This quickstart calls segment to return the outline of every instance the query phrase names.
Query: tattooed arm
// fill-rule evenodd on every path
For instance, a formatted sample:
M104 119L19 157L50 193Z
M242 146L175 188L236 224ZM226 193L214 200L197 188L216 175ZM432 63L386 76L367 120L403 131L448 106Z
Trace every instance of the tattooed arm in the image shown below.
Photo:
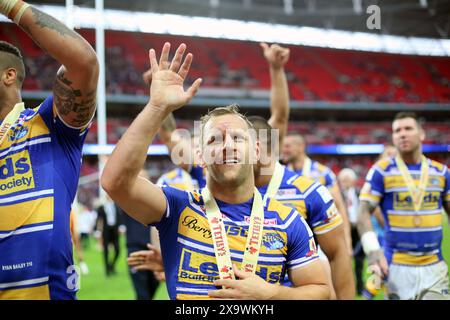
M53 89L54 97L54 108L63 122L65 122L68 126L76 128L81 128L88 124L94 114L96 105L96 91L99 69L96 53L86 40L81 37L78 33L68 28L61 22L34 7L30 6L24 13L20 21L20 27L47 53L62 64L57 74Z
M364 250L367 256L368 264L370 266L376 265L378 271L371 269L380 275L380 276L384 277L388 275L388 266L387 261L382 250L380 249L373 250L369 250L365 247L363 238L371 233L373 234L373 227L371 221L371 215L374 211L376 209L376 205L368 201L362 200L359 205L358 212L357 229L359 234L361 238L361 242Z

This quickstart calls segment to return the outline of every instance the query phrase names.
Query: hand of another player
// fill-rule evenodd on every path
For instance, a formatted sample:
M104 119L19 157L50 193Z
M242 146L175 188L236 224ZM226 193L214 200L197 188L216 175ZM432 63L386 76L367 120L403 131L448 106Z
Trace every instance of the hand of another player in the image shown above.
M290 50L289 48L285 48L280 46L276 44L273 44L269 46L267 43L260 43L261 48L263 49L263 53L270 66L276 69L279 69L283 67L287 62L289 60Z
M193 57L192 53L188 53L183 61L183 57L186 49L186 44L181 44L176 51L173 60L169 62L170 43L166 42L163 47L159 63L157 62L155 49L151 49L149 53L151 68L150 105L171 112L181 107L189 102L197 92L202 80L199 77L185 92L183 85L189 71Z
M238 269L236 265L233 264L233 269L237 280L225 279L219 279L214 282L214 286L224 286L226 289L212 290L208 291L209 297L219 299L232 299L255 300L269 300L274 294L273 285L269 284L256 274L245 272Z
M137 271L146 270L157 272L164 272L164 268L161 254L160 250L151 244L147 244L148 250L137 251L130 254L127 260L129 266L134 267Z
M382 250L377 250L369 253L367 258L369 269L372 272L376 274L382 278L380 279L385 279L388 275L388 265L387 260Z

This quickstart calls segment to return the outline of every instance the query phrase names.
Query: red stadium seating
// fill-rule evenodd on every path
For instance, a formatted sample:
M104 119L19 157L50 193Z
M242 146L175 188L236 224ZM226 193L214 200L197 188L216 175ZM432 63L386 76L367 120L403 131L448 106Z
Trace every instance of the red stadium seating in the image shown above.
M398 55L307 47L290 45L291 57L287 67L291 97L295 100L396 102L422 103L431 102L450 103L450 58ZM195 57L190 75L190 79L200 77L204 79L203 87L270 88L270 82L267 66L257 43L237 41L110 31L106 31L106 37L107 89L109 93L144 94L148 91L141 81L141 75L148 67L148 49L153 48L160 49L165 41L170 41L174 47L184 41ZM27 60L28 76L24 88L28 90L47 90L51 88L54 73L59 65L44 54L40 50L25 34L12 24L2 24L0 38L11 42L21 47ZM95 37L93 30L81 30L80 33L93 44Z

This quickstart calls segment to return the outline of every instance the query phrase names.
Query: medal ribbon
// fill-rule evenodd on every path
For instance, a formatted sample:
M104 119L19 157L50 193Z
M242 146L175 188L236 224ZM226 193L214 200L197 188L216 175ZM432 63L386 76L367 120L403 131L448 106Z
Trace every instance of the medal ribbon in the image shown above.
M218 206L215 200L206 186L202 191L202 195L204 200L206 213L210 226L219 273L220 279L236 279L232 267L231 256L222 215ZM251 212L249 230L246 242L241 269L246 272L250 272L255 273L259 255L262 239L264 215L263 203L261 195L255 187L253 204Z
M273 174L266 191L265 197L275 197L281 184L284 174L284 169L282 165L278 162L276 162Z
M14 106L14 107L8 114L5 118L0 127L0 145L1 145L9 130L14 123L18 120L20 115L23 110L25 110L24 103L19 103Z
M428 180L429 172L429 168L428 163L426 157L422 155L421 164L420 181L418 186L416 187L414 180L411 175L406 165L399 155L397 155L396 160L397 165L400 172L406 184L413 201L414 211L418 212L422 206L423 198L426 188Z

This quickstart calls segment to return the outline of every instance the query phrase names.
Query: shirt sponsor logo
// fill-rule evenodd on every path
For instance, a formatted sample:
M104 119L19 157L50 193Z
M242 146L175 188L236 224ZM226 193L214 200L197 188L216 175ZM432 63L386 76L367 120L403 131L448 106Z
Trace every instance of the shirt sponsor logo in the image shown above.
M277 192L277 196L285 196L290 195L294 196L297 195L297 189L293 188L289 188L291 189L279 189Z
M180 282L184 282L196 284L210 284L219 278L219 274L217 264L215 263L216 259L215 257L210 255L199 253L189 249L183 248L178 274ZM282 264L278 265L265 266L258 263L256 274L269 283L278 283L282 278L281 276ZM240 267L239 263L236 264Z
M413 210L413 201L411 196L409 192L396 192L394 195L394 210ZM437 192L426 192L423 199L421 210L430 210L437 209L439 205L440 192L436 191Z
M5 158L0 160L0 194L3 195L15 192L34 188L33 172L31 166L30 158L27 150L24 151Z

